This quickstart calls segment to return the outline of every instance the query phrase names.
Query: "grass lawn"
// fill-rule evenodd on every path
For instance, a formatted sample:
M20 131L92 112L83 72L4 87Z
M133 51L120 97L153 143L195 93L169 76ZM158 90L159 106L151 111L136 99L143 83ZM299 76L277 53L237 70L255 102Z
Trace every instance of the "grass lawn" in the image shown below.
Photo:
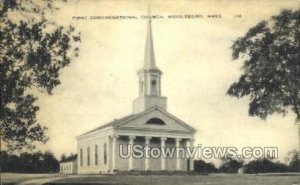
M300 185L300 174L296 175L275 175L271 174L267 175L234 175L221 174L199 175L75 175L63 176L56 174L35 174L31 175L27 174L9 174L4 174L4 178L5 184L13 184L13 182L19 182L24 180L44 178L63 177L63 178L46 183L45 185L81 185L85 184L96 185Z
M300 176L274 176L270 175L268 176L246 175L207 175L199 176L201 175L186 176L174 175L170 176L154 175L150 175L136 176L128 175L106 176L101 177L97 176L75 176L71 178L59 180L53 183L46 184L48 185L69 184L75 185L84 184L103 185L107 185L111 184L116 185L209 185L271 185L300 185Z

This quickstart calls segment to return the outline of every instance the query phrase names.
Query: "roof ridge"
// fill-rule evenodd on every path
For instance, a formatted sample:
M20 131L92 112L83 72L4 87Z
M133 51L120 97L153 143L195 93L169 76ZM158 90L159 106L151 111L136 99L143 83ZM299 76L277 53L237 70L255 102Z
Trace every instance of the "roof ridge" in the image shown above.
M136 114L132 114L125 116L118 119L115 119L111 121L107 122L107 123L97 127L82 134L77 137L83 136L85 135L101 129L111 126L115 126L113 125L117 123L117 122L125 120L125 119L135 115Z

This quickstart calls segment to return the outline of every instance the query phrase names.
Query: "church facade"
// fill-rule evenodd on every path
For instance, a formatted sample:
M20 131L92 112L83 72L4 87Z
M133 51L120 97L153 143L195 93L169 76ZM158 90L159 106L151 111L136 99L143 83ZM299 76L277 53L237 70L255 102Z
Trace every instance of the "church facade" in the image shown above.
M183 121L174 116L167 111L167 98L161 95L161 77L162 73L160 69L156 66L152 35L151 20L149 20L147 34L145 50L144 67L138 71L139 85L139 97L133 101L133 110L132 114L116 120L96 128L77 137L78 158L77 163L79 174L94 174L121 171L193 171L193 158L185 156L178 157L180 150L174 152L178 155L157 156L153 157L144 155L138 158L134 157L134 146L163 149L168 148L189 148L193 147L194 137L196 130ZM124 157L120 154L129 154Z

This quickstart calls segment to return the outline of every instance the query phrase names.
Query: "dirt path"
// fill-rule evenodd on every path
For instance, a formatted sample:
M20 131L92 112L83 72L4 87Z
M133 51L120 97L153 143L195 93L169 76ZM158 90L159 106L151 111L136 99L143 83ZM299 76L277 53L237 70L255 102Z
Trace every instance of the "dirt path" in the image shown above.
M42 178L30 180L26 180L17 184L18 185L41 185L45 183L51 182L62 179L67 178L68 177L44 177L46 178Z

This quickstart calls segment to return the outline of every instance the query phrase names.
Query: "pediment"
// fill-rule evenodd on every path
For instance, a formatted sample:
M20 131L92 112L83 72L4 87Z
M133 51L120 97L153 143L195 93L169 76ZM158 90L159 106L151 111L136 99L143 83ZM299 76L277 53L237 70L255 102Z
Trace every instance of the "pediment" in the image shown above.
M115 129L128 129L145 130L162 131L183 132L188 133L192 133L196 132L196 130L184 122L177 118L171 114L163 110L158 107L155 107L138 114L130 119L127 120L114 126Z

